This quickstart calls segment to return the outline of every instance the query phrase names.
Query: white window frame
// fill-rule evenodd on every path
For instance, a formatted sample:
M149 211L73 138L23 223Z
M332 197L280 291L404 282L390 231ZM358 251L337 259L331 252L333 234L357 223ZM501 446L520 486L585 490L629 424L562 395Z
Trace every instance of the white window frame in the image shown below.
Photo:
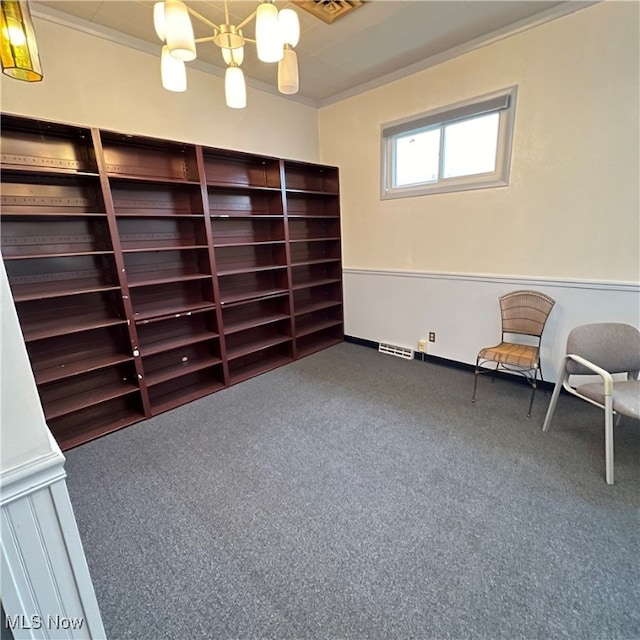
M517 86L513 86L448 106L381 125L381 200L486 188L507 186L509 181ZM403 186L394 186L393 182L395 171L395 140L412 132L422 132L429 129L440 128L448 124L495 112L500 113L498 132L496 163L496 169L492 172L448 178L439 177L436 181L426 182ZM444 135L440 137L440 163L439 174L441 174L444 160L443 155Z

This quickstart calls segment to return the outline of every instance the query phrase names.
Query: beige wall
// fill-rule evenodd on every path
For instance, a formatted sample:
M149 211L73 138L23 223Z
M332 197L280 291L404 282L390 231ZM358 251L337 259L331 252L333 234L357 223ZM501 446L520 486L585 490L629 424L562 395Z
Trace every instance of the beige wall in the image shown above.
M344 263L349 268L410 270L481 274L497 274L638 282L639 270L639 62L639 3L605 2L511 37L387 85L321 109L319 117L322 162L340 165L344 235ZM380 124L446 105L514 84L518 86L511 179L509 187L381 201L379 197Z
M46 119L203 144L208 146L235 149L294 159L318 161L317 109L254 89L248 88L248 107L242 111L226 108L224 100L224 79L187 67L188 89L186 93L172 93L163 89L160 82L160 56L137 50L39 18L33 18L44 75L43 82L30 84L16 81L1 75L0 103L4 112L40 117Z

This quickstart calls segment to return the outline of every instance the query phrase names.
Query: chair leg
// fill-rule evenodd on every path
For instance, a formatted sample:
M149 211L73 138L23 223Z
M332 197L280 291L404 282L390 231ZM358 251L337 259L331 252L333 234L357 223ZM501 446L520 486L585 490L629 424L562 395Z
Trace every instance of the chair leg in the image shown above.
M567 378L566 372L564 372L561 377L556 383L546 415L544 421L542 431L548 431L559 397L563 384Z
M472 403L474 403L476 399L476 394L477 384L479 372L479 357L476 362L476 365L474 377L474 385L472 399Z
M613 430L613 404L612 397L608 395L609 396L605 396L605 471L606 483L610 485L614 485L614 453Z
M533 403L537 386L537 372L536 374L536 378L535 376L532 383L531 383L533 388L530 400L528 412L527 417L531 417Z

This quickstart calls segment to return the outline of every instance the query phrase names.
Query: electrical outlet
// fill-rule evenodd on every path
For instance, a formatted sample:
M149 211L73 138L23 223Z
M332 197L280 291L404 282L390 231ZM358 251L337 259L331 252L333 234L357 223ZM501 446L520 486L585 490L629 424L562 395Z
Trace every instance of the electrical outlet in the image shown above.
M429 332L428 336L429 342L435 343L436 339L436 333L434 332Z
M422 353L426 353L427 351L427 340L425 339L420 339L418 343L418 351Z

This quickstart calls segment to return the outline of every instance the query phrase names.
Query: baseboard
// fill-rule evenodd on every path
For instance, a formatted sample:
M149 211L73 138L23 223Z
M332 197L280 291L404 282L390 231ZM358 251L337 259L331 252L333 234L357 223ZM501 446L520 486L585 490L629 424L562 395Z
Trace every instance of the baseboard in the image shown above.
M354 336L344 335L344 341L346 342L355 344L375 349L378 350L379 343L371 340L360 338Z
M414 359L423 362L427 362L438 365L474 373L476 367L472 364L452 360L419 352L414 352ZM345 335L344 340L346 342L378 350L379 343L371 340ZM496 378L520 384L528 385L527 380L521 376L498 371L494 374ZM556 387L554 383L543 381L538 384L538 388L544 390L551 391Z

